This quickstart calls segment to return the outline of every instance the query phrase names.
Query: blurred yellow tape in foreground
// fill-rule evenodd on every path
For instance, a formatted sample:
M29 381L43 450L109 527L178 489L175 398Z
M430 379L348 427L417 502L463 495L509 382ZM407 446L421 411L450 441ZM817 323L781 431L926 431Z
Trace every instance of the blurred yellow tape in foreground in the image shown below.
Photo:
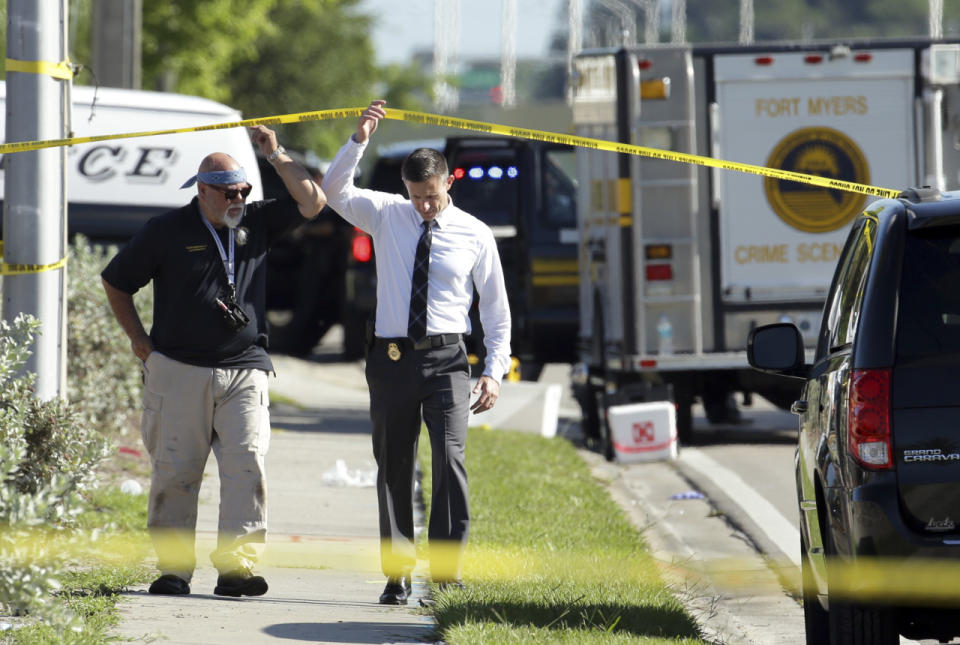
M594 149L743 172L776 179L801 183L832 189L890 198L898 196L901 191L790 171L684 153L598 139L502 125L427 113L386 108L386 119L466 130L532 140L544 141ZM0 154L3 154L109 140L263 125L268 126L359 117L365 108L345 108L278 115L210 125L182 128L48 140L5 143L0 145Z
M514 546L468 545L464 551L459 544L443 544L417 547L418 570L426 577L454 577L459 569L466 580L480 582L550 580L560 583L573 581L600 585L616 580L643 585L661 568L687 579L708 579L715 588L759 593L762 582L754 559L722 558L708 560L680 559L650 567L649 555L635 552L590 552L534 545L529 549ZM960 607L960 560L862 558L854 562L835 559L827 559L830 596L842 601L877 604ZM152 559L155 546L145 532L107 535L100 533L86 534L8 529L0 532L0 569L26 564L65 562L142 563ZM270 536L259 564L265 567L324 569L356 572L376 576L380 574L380 539L370 536L307 536L283 534ZM217 549L217 539L213 533L200 533L195 540L190 533L165 546L168 553L175 544L184 545L182 559L192 568L194 553L205 554ZM799 580L798 567L785 562L768 564L790 577L791 570Z

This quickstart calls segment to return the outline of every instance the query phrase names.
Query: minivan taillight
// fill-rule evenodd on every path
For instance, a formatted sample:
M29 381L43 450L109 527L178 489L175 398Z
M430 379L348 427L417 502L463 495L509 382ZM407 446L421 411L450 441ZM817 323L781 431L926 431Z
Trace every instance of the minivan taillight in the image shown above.
M354 236L352 242L352 255L355 260L362 263L369 262L372 256L372 242L370 237L360 229L355 227L354 230Z
M852 371L849 392L848 427L848 446L853 457L864 467L872 469L887 469L892 468L890 432L890 413L891 369L858 369Z

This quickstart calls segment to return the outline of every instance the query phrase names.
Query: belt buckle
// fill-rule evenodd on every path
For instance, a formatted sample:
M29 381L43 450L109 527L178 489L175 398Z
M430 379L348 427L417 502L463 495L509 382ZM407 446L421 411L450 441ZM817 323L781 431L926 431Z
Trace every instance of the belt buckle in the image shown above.
M387 347L387 355L389 359L395 362L400 360L402 354L398 343L390 342Z

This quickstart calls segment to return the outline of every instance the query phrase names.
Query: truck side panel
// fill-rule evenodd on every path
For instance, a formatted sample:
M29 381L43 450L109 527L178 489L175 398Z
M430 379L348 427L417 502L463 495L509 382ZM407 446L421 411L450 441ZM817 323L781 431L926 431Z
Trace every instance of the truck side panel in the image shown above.
M620 221L618 215L617 155L582 147L576 150L578 179L577 210L579 274L580 328L579 341L582 351L591 355L593 362L600 362L606 354L608 344L621 342L623 338L621 284L619 273L619 239ZM575 130L578 135L607 140L616 140L616 66L612 54L600 54L596 56L583 56L576 60L578 82L573 107Z
M700 259L698 241L704 222L698 219L697 169L694 165L636 156L631 179L633 198L632 237L636 252L634 269L637 335L639 353L649 355L667 353L657 326L669 325L671 350L677 353L701 353L704 348L701 317ZM694 152L697 133L694 108L693 65L689 47L665 47L655 52L641 51L636 53L636 64L641 71L638 101L632 124L636 144L655 148Z

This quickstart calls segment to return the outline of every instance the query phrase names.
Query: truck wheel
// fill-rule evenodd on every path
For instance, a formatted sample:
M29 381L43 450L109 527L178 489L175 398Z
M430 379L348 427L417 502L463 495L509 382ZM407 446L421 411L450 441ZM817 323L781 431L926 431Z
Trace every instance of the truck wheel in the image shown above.
M581 427L585 444L590 448L594 448L599 442L601 438L600 431L600 426L597 403L597 399L589 382L582 385L574 386L574 395L581 409Z
M674 392L674 401L676 408L676 415L677 435L680 446L692 444L693 434L693 420L692 413L693 397L690 392L682 388L675 387Z
M602 387L594 392L598 417L598 421L600 440L600 450L607 461L614 461L615 457L615 452L611 430L608 423L606 411L609 403Z
M520 368L521 379L525 381L537 381L542 373L545 364L542 362L531 360L527 360L525 361L521 361Z

